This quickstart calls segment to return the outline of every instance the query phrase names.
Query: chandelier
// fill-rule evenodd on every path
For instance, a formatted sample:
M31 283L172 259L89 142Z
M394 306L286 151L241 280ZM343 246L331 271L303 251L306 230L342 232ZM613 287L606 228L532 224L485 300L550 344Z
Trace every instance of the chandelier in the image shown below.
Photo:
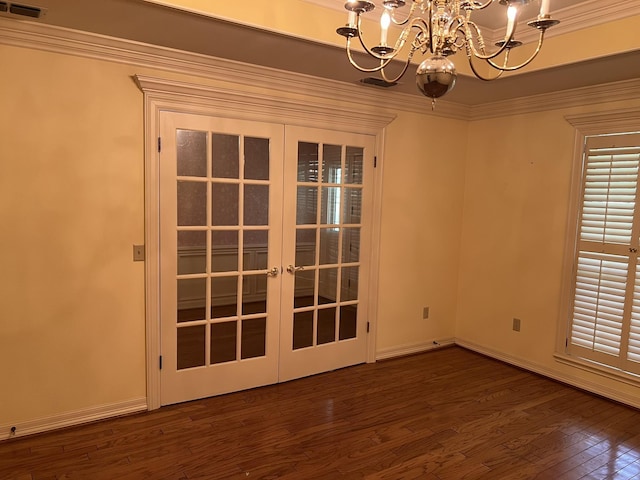
M346 37L346 53L351 64L360 71L369 73L380 72L384 83L391 85L396 83L406 72L415 53L429 56L417 67L416 80L418 89L435 103L435 99L444 95L454 87L457 73L453 62L447 58L460 50L464 50L473 73L482 80L492 80L498 78L506 71L514 71L528 65L538 54L542 46L545 31L560 22L551 18L549 11L550 0L541 0L540 10L537 19L529 22L529 26L537 29L539 33L537 45L529 58L511 66L509 56L510 50L523 44L514 38L520 7L533 0L487 0L483 3L475 0L412 0L409 9L402 9L407 2L403 0L384 0L380 23L379 44L371 47L366 45L361 33L361 16L375 9L374 3L366 0L348 0L345 5L348 15L348 24L337 29L337 33ZM471 19L474 13L497 3L506 8L506 32L504 38L489 49L486 45L479 26ZM351 40L356 37L366 53L378 61L371 69L358 64L353 57ZM386 70L389 65L403 51L407 52L405 65L396 76L390 76ZM389 44L388 33L391 24L404 27L394 44ZM489 64L490 75L480 74L477 63Z

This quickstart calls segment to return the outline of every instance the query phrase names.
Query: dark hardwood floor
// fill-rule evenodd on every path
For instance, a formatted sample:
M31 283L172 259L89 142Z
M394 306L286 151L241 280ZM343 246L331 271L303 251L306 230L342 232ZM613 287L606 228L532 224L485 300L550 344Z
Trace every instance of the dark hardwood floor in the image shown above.
M413 356L354 367L278 385L167 407L158 410L39 435L0 442L0 479L256 479L383 479L387 480L434 479L553 479L640 479L640 412L456 347Z

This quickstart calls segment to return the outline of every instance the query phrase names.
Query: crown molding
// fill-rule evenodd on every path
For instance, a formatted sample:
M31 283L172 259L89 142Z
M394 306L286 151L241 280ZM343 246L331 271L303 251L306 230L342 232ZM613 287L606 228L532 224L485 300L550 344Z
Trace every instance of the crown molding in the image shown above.
M330 103L346 105L355 111L365 111L373 114L392 115L400 111L465 120L475 120L518 114L640 97L640 79L614 83L471 106L439 99L434 110L426 97L331 80L187 52L121 39L48 25L0 18L0 45L8 45L131 65L138 67L245 86L248 90L260 86L262 91L267 91L270 98L278 100L290 98L292 94L304 99L304 104L318 107Z
M510 100L494 102L490 104L483 104L472 107L468 119L473 121L485 119L559 109L619 101L627 101L631 98L640 98L640 79L629 80L579 88L531 96Z
M404 110L422 114L431 111L429 101L424 97L357 85L223 59L122 39L43 24L4 19L0 17L0 44L33 49L136 66L252 87L259 86L269 91L271 95L288 96L293 92L304 97L306 102L311 102L312 98L350 104L357 108ZM470 110L466 106L441 100L432 112L436 116L464 119Z
M585 0L565 8L554 11L552 17L561 20L560 24L549 29L545 34L545 38L555 37L588 28L634 16L640 14L640 2L629 2L629 0ZM520 22L518 26L517 38L524 43L537 42L539 34L536 29L528 27L527 22ZM498 31L490 31L488 36L497 41L502 38Z

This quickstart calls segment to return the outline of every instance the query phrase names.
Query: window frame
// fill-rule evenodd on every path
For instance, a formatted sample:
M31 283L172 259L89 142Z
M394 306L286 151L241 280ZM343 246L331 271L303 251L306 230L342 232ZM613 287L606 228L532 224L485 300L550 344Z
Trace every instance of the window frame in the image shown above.
M586 142L588 137L634 133L640 133L640 109L632 108L605 112L565 116L566 121L574 127L574 143L570 194L568 208L568 221L566 230L561 298L559 316L555 357L558 361L596 373L636 384L640 383L640 376L615 366L603 364L594 359L590 359L572 353L570 348L572 328L574 284L576 275L578 253L580 246L580 223L582 212L583 186L583 177L586 166ZM640 191L635 202L639 205L636 215L640 215Z

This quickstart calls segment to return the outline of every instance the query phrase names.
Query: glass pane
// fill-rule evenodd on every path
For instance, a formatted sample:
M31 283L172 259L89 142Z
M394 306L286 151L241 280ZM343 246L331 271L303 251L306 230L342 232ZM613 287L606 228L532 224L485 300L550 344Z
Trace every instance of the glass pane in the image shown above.
M301 270L296 272L295 271L294 294L294 306L295 308L315 305L314 304L315 270Z
M177 233L177 273L180 275L185 274L206 273L206 246L207 236L206 231L181 231Z
M223 277L211 277L211 318L217 318L233 316L237 315L237 302L238 276L227 276Z
M177 176L190 176L207 177L207 132L202 132L178 129L176 132Z
M206 278L199 278L195 279L177 279L177 322L184 322L198 320L202 320L206 318Z
M311 224L316 224L317 220L317 199L318 191L317 187L303 187L299 186L297 189L297 197L296 220L296 225Z
M335 341L335 336L336 324L335 319L336 307L325 309L319 309L318 312L317 337L317 344L323 344L333 342Z
M239 137L235 135L217 134L212 134L212 176L215 178L228 178L239 179Z
M237 356L236 350L237 344L237 321L228 321L230 322L215 323L211 324L210 353L210 363L215 364L232 361L236 360Z
M263 274L258 275L249 275L243 277L242 312L244 315L260 313L266 313L267 305L267 283L268 277Z
M296 243L295 266L304 266L315 265L316 235L316 229L297 229L296 234Z
M241 352L241 359L260 357L265 355L266 351L266 318L260 318L256 319L248 319L242 321Z
M239 223L239 185L235 184L212 183L212 226L237 226Z
M266 230L249 230L244 232L244 257L243 270L247 271L254 270L262 270L267 269L268 251L268 238L269 232Z
M244 190L244 225L268 225L269 207L269 185L245 185Z
M298 142L298 167L297 180L300 182L318 182L318 155L319 147L317 143Z
M345 168L344 177L344 183L349 184L362 184L363 174L363 154L364 156L363 148L347 146L346 149Z
M238 271L238 231L211 231L212 240L211 257L211 272Z
M351 338L356 338L357 316L357 305L349 305L345 306L340 306L340 316L339 339L343 340Z
M354 263L359 261L360 237L360 228L343 228L342 247L342 263Z
M339 145L325 145L323 147L323 161L322 168L323 172L322 179L323 183L329 183L340 184L342 180L342 174L341 157L342 147Z
M313 311L306 311L304 312L298 312L294 313L293 326L293 350L311 346L313 345Z
M207 226L206 210L207 204L207 184L202 182L177 181L177 222L178 226Z
M338 264L338 248L339 230L331 228L328 229L324 228L320 230L320 253L319 264Z
M340 205L341 201L341 187L322 187L321 212L321 223L326 224L340 224L340 213L341 209Z
M196 325L177 329L177 370L196 367L205 365L205 347L206 325Z
M334 303L336 301L337 287L337 276L338 268L330 268L328 269L321 269L319 272L318 299L318 304Z
M354 188L346 188L344 196L343 223L350 224L359 224L361 217L362 190Z
M245 146L244 156L245 158L245 167L244 178L246 179L263 180L269 180L269 139L246 137L244 138Z
M359 267L342 267L341 290L341 295L340 299L343 303L345 301L358 300Z

